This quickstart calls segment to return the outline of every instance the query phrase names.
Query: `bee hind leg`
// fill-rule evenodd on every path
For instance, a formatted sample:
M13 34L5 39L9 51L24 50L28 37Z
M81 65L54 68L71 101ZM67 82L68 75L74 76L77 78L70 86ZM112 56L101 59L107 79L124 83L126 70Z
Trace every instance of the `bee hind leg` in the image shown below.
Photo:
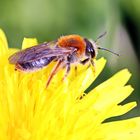
M59 69L62 63L62 60L59 60L54 67L50 74L47 82L46 87L48 87L52 79L56 73Z
M66 78L70 71L70 63L67 63L66 66L66 71L64 77L63 76L62 80L63 82L65 78Z

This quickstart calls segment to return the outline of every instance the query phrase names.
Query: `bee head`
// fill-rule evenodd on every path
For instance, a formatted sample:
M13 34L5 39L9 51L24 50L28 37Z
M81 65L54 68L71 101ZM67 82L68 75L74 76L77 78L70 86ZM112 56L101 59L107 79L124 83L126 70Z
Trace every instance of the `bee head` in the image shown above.
M98 50L102 50L107 51L117 56L119 56L119 54L112 51L108 49L100 47L100 46L96 44L96 41L90 40L89 40L85 38L84 41L85 39L86 46L85 55L91 58L95 58L97 56L98 52Z
M85 55L89 57L94 58L97 56L97 47L95 42L87 39L85 38L84 40L86 44L86 46Z

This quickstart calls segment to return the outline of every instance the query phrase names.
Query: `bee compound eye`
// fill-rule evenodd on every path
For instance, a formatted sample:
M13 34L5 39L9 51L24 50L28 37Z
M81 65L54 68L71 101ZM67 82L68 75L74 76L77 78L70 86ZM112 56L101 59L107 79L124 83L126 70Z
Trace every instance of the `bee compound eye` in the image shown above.
M88 39L84 39L86 43L86 49L85 53L87 56L91 56L93 59L95 56L95 51L93 45Z

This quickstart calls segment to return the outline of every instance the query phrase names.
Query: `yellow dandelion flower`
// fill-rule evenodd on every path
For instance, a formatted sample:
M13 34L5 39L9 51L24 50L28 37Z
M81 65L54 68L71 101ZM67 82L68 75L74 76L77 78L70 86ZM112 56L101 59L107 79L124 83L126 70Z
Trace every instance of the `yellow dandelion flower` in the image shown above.
M84 93L85 89L94 81L101 72L106 62L104 58L95 61L96 65L96 72L95 74L90 66L88 69L83 66L78 65L78 75L75 76L74 67L63 83L61 80L63 74L63 70L57 73L55 77L52 80L48 88L46 90L46 80L54 64L52 63L46 68L34 73L23 73L14 70L14 66L9 64L8 57L17 50L15 49L8 49L6 38L2 30L0 30L0 115L0 140L136 140L140 139L139 131L140 127L140 119L139 117L121 121L102 123L108 118L124 114L136 106L135 101L124 105L119 105L119 103L129 96L133 90L131 86L126 84L131 75L127 69L122 70L106 81L102 83L95 88L88 94L79 99ZM25 38L22 45L22 49L37 44L37 39L29 39Z

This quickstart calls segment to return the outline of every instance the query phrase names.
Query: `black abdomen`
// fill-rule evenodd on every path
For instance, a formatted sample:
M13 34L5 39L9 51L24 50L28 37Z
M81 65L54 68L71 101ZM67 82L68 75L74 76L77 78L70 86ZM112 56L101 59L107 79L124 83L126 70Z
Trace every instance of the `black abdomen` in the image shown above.
M19 64L23 71L24 70L34 70L39 69L47 65L53 60L56 58L54 57L49 57L45 58L41 58L37 60L28 62L21 63Z

